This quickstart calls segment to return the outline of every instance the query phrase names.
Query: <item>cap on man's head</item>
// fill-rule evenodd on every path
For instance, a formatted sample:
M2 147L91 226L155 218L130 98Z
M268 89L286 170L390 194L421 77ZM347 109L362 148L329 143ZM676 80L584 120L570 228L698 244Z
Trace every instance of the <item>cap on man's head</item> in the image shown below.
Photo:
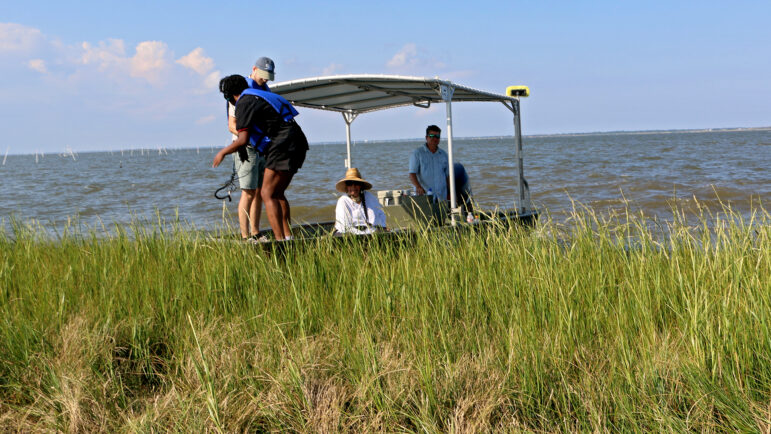
M273 60L267 57L261 57L257 59L254 66L257 70L256 72L257 76L266 80L274 80L274 68L275 68Z

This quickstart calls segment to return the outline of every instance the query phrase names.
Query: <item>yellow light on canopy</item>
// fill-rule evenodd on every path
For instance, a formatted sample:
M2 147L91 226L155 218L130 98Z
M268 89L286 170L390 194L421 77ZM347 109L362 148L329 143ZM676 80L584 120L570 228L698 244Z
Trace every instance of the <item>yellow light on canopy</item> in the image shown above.
M528 86L519 85L517 86L510 86L506 88L506 95L512 97L527 97L531 94Z

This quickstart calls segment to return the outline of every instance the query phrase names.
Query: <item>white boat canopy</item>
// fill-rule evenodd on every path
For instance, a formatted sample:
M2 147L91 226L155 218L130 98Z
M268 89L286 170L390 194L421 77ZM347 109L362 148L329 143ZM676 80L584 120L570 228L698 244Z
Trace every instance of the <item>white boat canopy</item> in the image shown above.
M281 95L296 106L339 112L343 115L346 127L347 158L345 167L352 168L350 125L359 114L405 106L414 106L427 109L433 103L445 102L447 112L448 167L453 168L452 135L452 102L500 102L514 114L514 122L519 190L519 205L516 212L523 214L529 212L530 204L525 202L526 183L523 176L521 129L519 98L529 96L529 89L524 86L511 86L507 88L506 95L497 94L468 87L437 78L363 74L316 77L277 83L270 86L271 91ZM456 223L456 214L460 213L455 192L455 177L449 176L452 216L452 224Z
M441 88L446 87L454 89L451 96L452 102L471 101L514 101L519 96L526 96L526 89L519 90L515 96L500 95L456 84L437 78L379 75L339 75L304 79L278 83L270 86L272 91L279 94L297 106L333 111L358 114L409 105L426 108L433 102L445 102Z

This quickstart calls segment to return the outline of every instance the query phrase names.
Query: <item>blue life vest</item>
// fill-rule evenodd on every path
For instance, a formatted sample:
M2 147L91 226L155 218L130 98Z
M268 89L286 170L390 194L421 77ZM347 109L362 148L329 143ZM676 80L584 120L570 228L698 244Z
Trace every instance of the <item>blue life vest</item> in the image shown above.
M284 122L289 122L299 114L293 106L286 99L279 95L271 92L251 88L247 88L240 95L239 102L244 95L252 95L262 99L270 105L280 116ZM260 153L264 152L267 148L270 142L270 138L256 126L251 126L249 133L249 144L254 147Z
M271 92L270 88L268 87L267 82L265 83L261 86L256 83L256 81L249 77L245 77L246 80L249 87L249 88L261 90L269 92ZM227 103L226 106L226 117L229 121L230 116L229 103Z

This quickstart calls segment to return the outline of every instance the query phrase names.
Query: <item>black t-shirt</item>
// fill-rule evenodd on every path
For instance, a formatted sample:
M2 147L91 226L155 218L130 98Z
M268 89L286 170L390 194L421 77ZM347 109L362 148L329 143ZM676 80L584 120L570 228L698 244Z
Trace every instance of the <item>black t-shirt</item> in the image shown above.
M239 131L246 129L250 129L255 126L269 137L274 137L280 127L284 122L281 118L278 113L271 105L261 98L251 95L244 95L238 99L235 112L236 122L236 129Z
M237 102L235 114L236 118L236 129L240 131L245 129L249 130L253 126L259 128L271 141L271 148L297 147L308 150L308 145L307 140L296 122L292 121L287 122L283 120L279 114L271 105L261 98L251 95L243 95Z

